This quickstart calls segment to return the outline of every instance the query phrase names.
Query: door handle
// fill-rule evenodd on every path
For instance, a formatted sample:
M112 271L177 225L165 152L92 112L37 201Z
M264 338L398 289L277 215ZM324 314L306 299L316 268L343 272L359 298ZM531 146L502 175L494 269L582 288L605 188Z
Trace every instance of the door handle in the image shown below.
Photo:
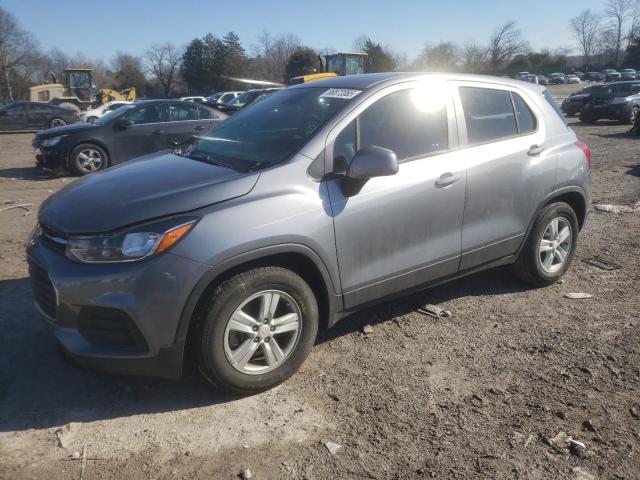
M160 135L165 133L164 130L159 129L154 131L151 133L154 135Z
M530 156L535 156L539 155L543 152L544 148L544 147L535 144L531 146L527 153Z
M436 187L440 188L448 186L454 183L460 179L461 175L458 173L447 172L442 174L439 178L435 183Z
M200 131L204 130L207 128L204 126L200 125L195 127L195 130Z

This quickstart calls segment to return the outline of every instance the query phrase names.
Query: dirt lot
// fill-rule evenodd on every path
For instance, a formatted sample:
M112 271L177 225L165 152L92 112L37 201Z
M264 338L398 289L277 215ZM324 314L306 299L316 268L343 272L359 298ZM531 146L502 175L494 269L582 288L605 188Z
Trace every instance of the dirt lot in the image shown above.
M82 462L68 458L86 447L87 457L84 479L182 478L235 479L243 468L250 468L257 479L318 478L401 478L640 479L640 321L638 289L640 278L640 213L611 214L592 211L580 239L577 257L563 283L535 291L514 280L506 269L479 274L357 314L322 335L302 370L284 385L261 395L237 400L214 392L193 371L179 382L114 377L80 369L61 360L48 329L33 316L23 244L37 216L13 209L0 214L0 478L80 478ZM606 123L585 127L572 123L578 136L592 146L594 201L630 205L640 200L640 139L626 136L627 126ZM43 179L35 175L29 134L0 136L0 201L17 200L37 205L72 178ZM66 450L57 445L55 430L71 421L81 423L73 443ZM434 319L414 311L417 304L435 303L454 312L451 318ZM621 264L620 270L604 271L580 261L597 254ZM561 440L550 441L561 431L586 445L568 448ZM562 297L566 292L589 292L594 298L578 301ZM343 447L333 456L323 443L329 439ZM366 323L374 327L370 335L360 333Z

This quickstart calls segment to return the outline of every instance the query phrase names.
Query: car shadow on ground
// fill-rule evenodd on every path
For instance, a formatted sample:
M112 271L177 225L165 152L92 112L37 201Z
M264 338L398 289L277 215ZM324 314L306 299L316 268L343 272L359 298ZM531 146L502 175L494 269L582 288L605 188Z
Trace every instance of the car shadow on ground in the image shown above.
M179 381L119 376L101 373L76 366L63 359L47 325L33 314L31 291L28 278L0 281L0 324L3 334L0 338L0 432L57 427L73 421L86 422L137 415L175 411L238 401L237 397L222 394L214 389L189 364L185 369L185 376ZM365 324L380 324L406 314L427 303L437 304L464 296L497 295L525 290L526 286L515 280L504 268L477 274L379 305L345 318L332 329L320 333L317 345L361 329Z
M440 285L376 305L348 316L343 319L333 328L320 332L316 344L327 342L344 335L359 331L366 325L374 325L391 321L398 317L417 311L426 304L436 305L463 297L476 296L499 295L526 291L532 288L515 278L508 267L502 267L477 273Z
M634 134L630 134L628 130L626 130L622 132L612 133L592 134L601 138L621 139L623 138L625 139L634 138Z
M627 170L626 174L631 175L636 177L640 177L640 164L637 164L633 165L628 165L624 167L628 169Z
M0 169L0 178L16 179L23 180L44 181L54 179L59 177L59 175L43 172L34 167L21 167L15 168Z

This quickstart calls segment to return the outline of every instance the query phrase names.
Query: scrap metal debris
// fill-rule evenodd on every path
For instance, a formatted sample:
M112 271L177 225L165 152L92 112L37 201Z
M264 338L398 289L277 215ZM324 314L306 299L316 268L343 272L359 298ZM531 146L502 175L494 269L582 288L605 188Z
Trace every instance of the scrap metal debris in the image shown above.
M422 306L417 309L418 312L435 318L439 318L441 317L446 318L451 317L452 314L451 311L443 309L437 306L431 304L427 304Z
M58 429L55 433L59 443L59 447L66 448L72 443L80 429L81 424L76 422L71 422Z
M25 210L26 212L30 212L29 208L27 207L32 207L35 205L32 203L23 203L21 204L12 204L8 206L1 209L0 208L0 213L6 211L13 209L19 208Z
M592 298L592 295L587 293L581 292L576 292L574 293L567 293L563 296L569 299L585 299Z
M622 213L631 213L640 211L640 202L636 202L633 206L622 205L602 204L595 204L594 209L599 211L617 214Z
M619 264L610 260L604 258L598 255L593 256L582 259L582 262L594 266L603 270L611 271L621 269L623 267Z

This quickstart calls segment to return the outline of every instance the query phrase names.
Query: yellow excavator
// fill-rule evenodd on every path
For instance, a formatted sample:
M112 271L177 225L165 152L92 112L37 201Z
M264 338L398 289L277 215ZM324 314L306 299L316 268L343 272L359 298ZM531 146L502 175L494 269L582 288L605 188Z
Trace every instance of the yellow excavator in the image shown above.
M364 73L365 60L368 54L362 52L337 52L339 53L328 54L319 56L322 69L322 73L315 73L291 78L287 84L294 85L327 78Z
M51 74L52 82L34 86L30 88L30 101L35 102L44 102L75 110L82 110L90 108L95 102L97 96L97 104L104 104L114 100L120 100L135 101L136 97L135 86L119 92L111 89L103 89L97 90L93 80L93 68L64 68L64 84L58 83L55 75Z
M136 87L131 87L126 89L119 91L112 89L100 89L98 93L98 103L102 105L114 101L128 101L132 102L136 100L137 96Z

